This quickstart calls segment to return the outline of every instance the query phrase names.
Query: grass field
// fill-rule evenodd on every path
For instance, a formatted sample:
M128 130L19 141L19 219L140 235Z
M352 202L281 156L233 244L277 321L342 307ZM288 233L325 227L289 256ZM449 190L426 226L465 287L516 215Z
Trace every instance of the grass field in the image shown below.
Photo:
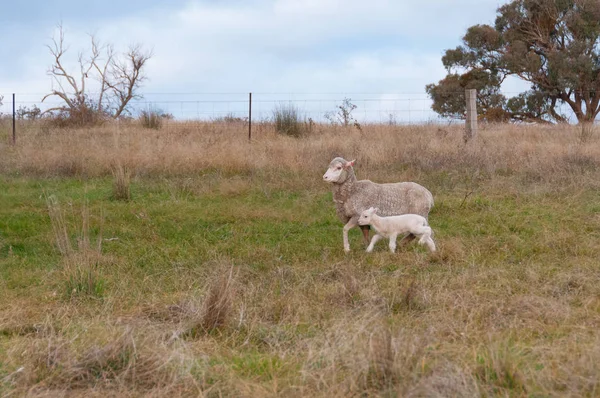
M268 125L257 126L251 146L243 125L172 123L155 132L132 125L105 126L92 129L55 130L36 125L21 126L17 147L0 144L0 396L440 396L600 396L600 145L595 137L577 127L484 126L476 142L463 144L460 127L420 126L363 126L362 131L322 125L299 139L279 136ZM429 218L439 250L435 255L414 244L389 254L383 241L368 256L358 229L351 231L351 254L343 254L341 222L336 218L330 190L321 177L334 155L357 159L356 176L380 182L415 181L432 190L436 204ZM8 131L0 129L0 142L8 143Z

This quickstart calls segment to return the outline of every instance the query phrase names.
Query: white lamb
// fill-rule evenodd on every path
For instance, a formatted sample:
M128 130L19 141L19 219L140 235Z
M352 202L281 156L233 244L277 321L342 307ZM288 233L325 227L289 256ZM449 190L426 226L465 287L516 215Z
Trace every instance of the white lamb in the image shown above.
M378 209L372 207L362 212L357 224L362 225L371 225L377 232L373 237L366 251L372 253L375 243L383 237L389 238L389 247L391 252L394 253L396 249L396 240L399 234L412 234L419 238L418 244L426 245L432 253L436 250L435 244L431 237L433 231L428 224L427 219L422 216L415 214L407 214L384 217L377 216Z

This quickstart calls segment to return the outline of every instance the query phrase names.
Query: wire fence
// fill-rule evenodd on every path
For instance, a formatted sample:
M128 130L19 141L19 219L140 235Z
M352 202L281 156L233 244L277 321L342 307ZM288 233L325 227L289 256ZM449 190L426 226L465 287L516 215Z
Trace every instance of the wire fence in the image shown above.
M273 119L275 110L284 107L295 110L300 119L311 120L317 123L325 123L336 119L342 106L349 111L352 119L360 123L411 124L436 123L450 123L456 120L441 117L431 109L431 101L425 93L275 93L260 92L252 94L252 121L268 121ZM249 93L151 92L144 94L143 98L131 100L128 109L128 116L137 117L141 111L153 111L172 116L174 120L187 121L193 120L206 121L217 121L225 118L246 120L249 116ZM50 97L42 102L44 94L36 93L16 93L15 104L18 117L23 117L23 112L37 108L43 111L51 108L63 106L64 102L56 97ZM12 93L6 93L0 109L0 115L12 115Z
M254 93L224 92L147 92L140 98L130 101L125 116L136 118L144 111L166 116L176 121L198 121L203 122L238 121L249 122L249 139L251 135L252 123L273 121L277 112L293 112L295 118L305 122L324 123L345 123L401 125L446 124L464 123L463 119L442 117L431 109L432 101L426 93L364 93L350 92L328 93L280 93L258 92ZM0 122L7 125L6 120L31 118L33 114L38 115L49 109L64 106L64 102L57 97L49 97L43 102L44 93L0 93ZM556 110L571 122L576 122L577 118L573 111L563 103ZM12 122L12 141L16 143L15 127L17 123ZM445 94L465 96L465 91ZM95 98L94 93L88 93L91 98ZM518 93L502 93L510 96ZM471 112L476 115L476 109Z

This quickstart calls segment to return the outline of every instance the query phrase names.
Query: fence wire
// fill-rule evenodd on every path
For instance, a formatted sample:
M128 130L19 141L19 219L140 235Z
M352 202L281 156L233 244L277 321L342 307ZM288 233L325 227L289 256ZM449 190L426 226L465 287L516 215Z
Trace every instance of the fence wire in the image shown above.
M252 92L252 122L272 121L277 109L293 109L301 120L311 120L317 123L326 123L337 120L342 108L349 110L352 120L361 123L399 124L454 123L455 119L442 117L431 109L432 101L426 93L351 93L286 93ZM172 116L175 121L191 121L248 120L249 93L231 92L146 92L142 98L132 100L129 105L127 116L137 118L142 111L151 111ZM42 103L43 93L16 93L16 101L17 117L24 117L23 112L37 108L41 111L65 105L56 97L49 97ZM12 115L12 93L0 93L4 97L0 109L0 116ZM570 121L577 121L573 112L567 105L558 107L559 112L567 116ZM519 93L503 93L509 97ZM95 93L89 93L90 98L96 98ZM457 92L453 94L464 96L464 92Z
M360 123L381 123L420 124L430 122L447 122L452 120L442 118L431 110L431 101L425 94L365 93L262 93L252 93L252 120L258 122L272 120L277 109L293 109L301 120L311 120L318 123L325 123L336 119L341 111L341 107L349 111L352 119ZM227 118L244 120L248 119L249 93L159 93L152 92L144 94L144 98L132 100L128 108L128 116L136 117L143 111L152 111L172 116L174 120L186 121L190 120L211 121ZM63 106L64 102L52 96L42 102L42 93L16 93L17 116L24 117L23 113L36 108L43 112L48 109ZM0 107L0 115L12 115L12 94L4 94L3 103Z

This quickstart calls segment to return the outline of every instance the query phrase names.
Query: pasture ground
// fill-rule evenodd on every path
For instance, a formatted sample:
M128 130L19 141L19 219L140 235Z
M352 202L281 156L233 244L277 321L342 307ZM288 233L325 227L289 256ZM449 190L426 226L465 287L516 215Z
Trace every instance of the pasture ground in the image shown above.
M268 124L256 127L253 145L247 143L243 124L173 123L156 132L132 125L56 131L37 124L22 126L18 146L0 145L0 396L600 396L600 146L595 136L581 135L578 127L486 126L475 143L463 144L460 127L420 126L363 126L362 131L323 125L300 139L278 136ZM351 231L351 254L342 253L342 225L336 217L329 187L320 178L332 157L357 158L356 176L380 182L416 181L431 190L437 203L429 218L439 252L432 255L413 244L392 255L383 241L367 256L358 229ZM118 200L120 182L130 194L130 200ZM0 141L7 142L9 130L0 128Z

